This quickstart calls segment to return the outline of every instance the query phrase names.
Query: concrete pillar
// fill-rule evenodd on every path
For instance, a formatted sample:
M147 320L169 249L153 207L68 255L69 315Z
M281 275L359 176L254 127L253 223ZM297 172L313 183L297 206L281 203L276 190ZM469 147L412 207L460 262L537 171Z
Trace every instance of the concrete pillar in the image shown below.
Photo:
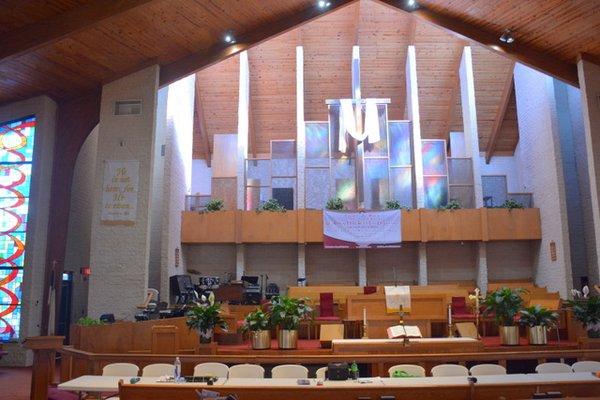
M245 270L245 248L244 244L236 244L236 280L241 280L241 278L244 274Z
M487 254L486 242L477 242L477 258L476 262L477 270L476 286L480 289L482 293L487 293L488 281Z
M248 156L249 124L249 72L248 53L245 51L239 54L240 60L239 91L238 116L237 147L237 210L245 210L245 178L246 160Z
M304 244L298 244L298 279L305 278L306 276L306 245Z
M408 46L408 50L406 64L406 74L407 106L408 118L411 122L412 126L413 154L413 171L414 169L416 208L424 208L423 164L422 161L420 117L418 93L417 70L416 61L416 52L414 46Z
M305 209L305 160L306 146L305 148L306 138L304 112L304 81L303 46L296 46L296 90L297 134L296 138L297 156L297 209Z
M423 286L428 284L428 280L427 257L427 248L426 243L420 241L418 248L418 285Z
M588 230L586 244L588 248L588 269L590 284L600 284L600 240L600 199L600 122L600 66L583 58L578 61L577 67L582 99L582 108L587 154L590 194L589 198L593 228Z
M158 88L159 66L153 66L103 86L101 104L95 182L95 203L92 221L92 230L90 262L92 274L90 278L88 307L90 316L96 318L105 313L114 313L117 319L132 319L137 311L136 307L145 297L148 279L150 236L150 207L155 138L156 109ZM138 177L137 212L132 224L118 225L101 222L102 192L106 160L134 160L139 162ZM115 115L115 101L141 99L141 113L137 115Z
M358 285L361 286L366 286L367 284L367 277L366 254L366 249L359 249L358 252Z

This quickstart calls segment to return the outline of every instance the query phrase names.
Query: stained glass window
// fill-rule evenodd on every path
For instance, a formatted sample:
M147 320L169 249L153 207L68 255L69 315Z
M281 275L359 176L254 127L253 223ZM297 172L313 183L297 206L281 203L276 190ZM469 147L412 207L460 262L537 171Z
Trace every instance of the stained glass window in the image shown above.
M35 117L31 116L15 121L0 123L0 342L19 339L23 273L31 175L35 128L36 122Z

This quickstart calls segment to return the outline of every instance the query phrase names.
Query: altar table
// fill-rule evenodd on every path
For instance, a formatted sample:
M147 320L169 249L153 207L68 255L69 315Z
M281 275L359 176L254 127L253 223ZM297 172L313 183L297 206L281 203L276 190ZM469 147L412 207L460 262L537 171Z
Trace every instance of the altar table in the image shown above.
M332 342L332 350L333 354L353 353L356 354L386 354L409 353L467 353L483 351L483 343L479 340L471 338L415 338L409 339L407 344L404 343L404 339L334 339Z

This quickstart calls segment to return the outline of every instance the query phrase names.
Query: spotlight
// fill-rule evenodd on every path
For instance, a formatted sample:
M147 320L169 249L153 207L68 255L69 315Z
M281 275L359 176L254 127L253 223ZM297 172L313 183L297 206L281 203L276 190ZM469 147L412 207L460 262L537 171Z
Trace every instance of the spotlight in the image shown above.
M235 43L235 38L232 32L226 32L223 39L225 43L231 44Z
M513 43L515 39L514 38L512 31L510 29L506 29L502 34L499 39L501 42L509 44Z
M418 7L418 4L416 0L406 0L406 6L409 8L414 9Z
M323 9L327 8L331 6L331 2L329 1L324 0L320 0L317 2L317 6L322 9Z

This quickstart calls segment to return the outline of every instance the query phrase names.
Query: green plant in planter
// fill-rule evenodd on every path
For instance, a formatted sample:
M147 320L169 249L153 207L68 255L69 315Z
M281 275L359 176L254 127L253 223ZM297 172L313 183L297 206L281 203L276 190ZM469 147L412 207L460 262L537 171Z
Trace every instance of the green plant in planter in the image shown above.
M583 295L579 292L575 290L574 293L574 299L565 301L564 304L565 308L572 311L574 317L583 325L587 332L589 338L600 338L600 296L594 295L591 296Z
M221 199L211 199L206 205L206 211L209 212L214 212L222 210L224 207L224 201Z
M528 292L524 289L518 288L517 289L505 288L500 288L490 294L483 300L483 315L493 315L496 321L499 326L515 326L515 317L522 308L523 304L522 294Z
M198 331L201 343L211 343L213 334L215 326L227 331L228 326L225 320L221 316L220 305L216 303L212 304L197 304L188 309L186 316L187 317L186 324L191 331L193 329Z
M530 327L541 326L548 328L554 328L558 321L559 317L558 313L549 310L539 305L533 305L535 306L528 307L521 310L520 313L519 324Z
M328 210L332 210L339 211L344 210L344 204L341 198L337 197L335 198L331 198L327 201L326 205L326 209Z
M87 316L83 317L82 317L77 320L76 324L80 326L96 326L103 325L105 324L101 321Z
M277 326L283 330L297 330L301 321L304 320L311 319L313 309L306 303L306 298L299 299L286 296L276 296L271 299L272 306L271 311L271 322L273 326Z
M400 210L404 209L407 210L411 210L409 209L411 208L402 206L399 201L395 200L390 200L385 202L385 209L388 210Z
M514 209L522 209L524 208L522 204L518 202L513 199L507 199L501 206L500 204L500 208L503 208L511 210Z
M276 200L278 199L269 199L263 203L257 208L257 212L267 211L268 212L284 212L287 210Z
M451 200L444 206L439 207L439 210L457 210L462 208L459 202L453 199L454 200Z
M267 313L264 312L261 308L257 308L256 310L248 314L245 318L243 328L244 332L253 331L269 330L270 328L271 316Z

